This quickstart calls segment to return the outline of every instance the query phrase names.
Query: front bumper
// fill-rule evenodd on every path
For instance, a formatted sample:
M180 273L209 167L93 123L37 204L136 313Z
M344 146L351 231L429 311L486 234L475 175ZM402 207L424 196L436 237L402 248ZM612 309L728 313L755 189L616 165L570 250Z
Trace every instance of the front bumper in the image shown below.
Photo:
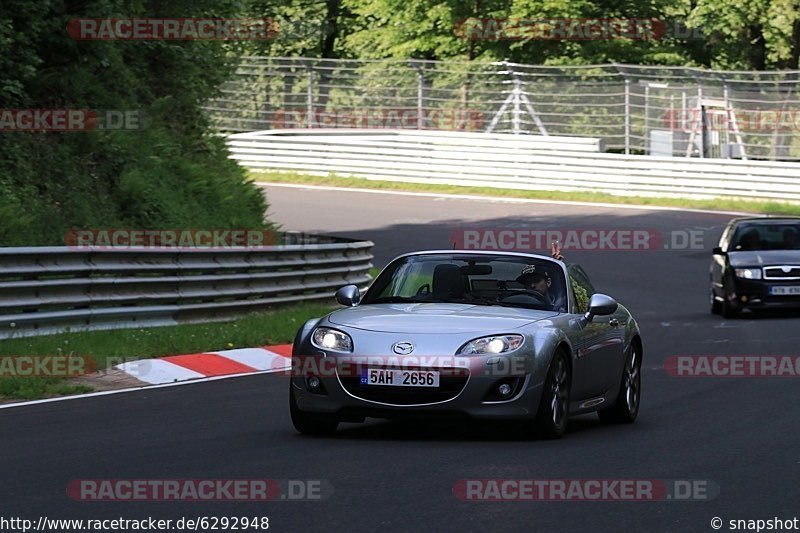
M543 372L537 370L534 358L518 355L457 356L444 358L412 358L401 356L369 357L356 355L326 354L318 351L316 355L294 357L291 383L298 408L304 412L329 413L343 420L357 421L365 417L388 418L422 418L426 417L465 418L495 420L530 419L535 417L542 394ZM360 379L365 368L379 368L417 370L434 370L440 372L440 386L436 388L410 387L387 387L363 384ZM512 386L512 394L505 400L498 395L497 388L502 382ZM314 389L309 386L309 379L314 375L321 384Z
M795 287L800 286L800 281L791 281L749 280L738 278L734 278L733 287L733 294L728 294L724 296L729 298L733 296L731 303L740 308L758 309L779 308L800 308L800 295L774 295L770 293L770 287Z

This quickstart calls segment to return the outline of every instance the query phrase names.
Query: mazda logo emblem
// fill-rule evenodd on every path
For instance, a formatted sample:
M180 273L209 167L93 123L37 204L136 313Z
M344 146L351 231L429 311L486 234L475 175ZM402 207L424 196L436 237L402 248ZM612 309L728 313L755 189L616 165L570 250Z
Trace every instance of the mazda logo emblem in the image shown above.
M409 342L399 342L394 344L392 348L395 354L406 355L412 353L414 349L413 344Z

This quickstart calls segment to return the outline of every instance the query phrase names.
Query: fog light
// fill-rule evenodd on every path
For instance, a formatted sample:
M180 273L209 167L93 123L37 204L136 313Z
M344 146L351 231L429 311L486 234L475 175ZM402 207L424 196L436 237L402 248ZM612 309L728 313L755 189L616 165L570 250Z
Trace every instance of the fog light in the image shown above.
M310 390L315 390L319 388L321 383L319 378L316 376L312 376L308 378L307 379L307 384Z
M498 386L497 391L500 397L505 398L506 398L511 395L512 391L512 387L508 384L507 383L503 383Z
M742 302L747 302L748 300L747 296L741 296L741 298L740 298Z

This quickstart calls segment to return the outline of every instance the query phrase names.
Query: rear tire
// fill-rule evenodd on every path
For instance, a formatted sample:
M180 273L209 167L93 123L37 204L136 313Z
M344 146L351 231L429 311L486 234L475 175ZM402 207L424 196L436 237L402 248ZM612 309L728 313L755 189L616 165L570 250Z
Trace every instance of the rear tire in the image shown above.
M603 423L633 423L637 417L641 398L641 351L635 342L631 347L625 361L620 388L614 406L608 409L598 411L598 416Z
M570 367L563 351L559 350L553 357L544 384L544 388L535 422L536 429L540 437L547 439L557 439L562 437L566 430L569 412L569 401L571 381Z
M311 413L302 411L298 408L294 392L294 387L290 382L290 390L289 399L291 420L296 430L300 433L308 435L328 435L335 432L339 424L339 420L334 415L315 413Z

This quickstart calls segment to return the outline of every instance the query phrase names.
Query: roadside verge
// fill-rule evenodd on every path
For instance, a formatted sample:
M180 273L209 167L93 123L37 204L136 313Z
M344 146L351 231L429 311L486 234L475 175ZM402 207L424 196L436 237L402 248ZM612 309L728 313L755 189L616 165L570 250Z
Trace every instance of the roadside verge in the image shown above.
M288 172L250 170L249 178L260 184L342 188L347 189L357 188L389 193L434 194L446 196L481 197L490 197L502 200L573 204L610 205L632 208L647 209L667 209L685 211L714 212L745 214L790 215L800 215L800 203L772 201L744 200L733 198L697 199L666 197L625 196L586 191L574 192L528 190L399 182L336 176L338 175L320 176Z

